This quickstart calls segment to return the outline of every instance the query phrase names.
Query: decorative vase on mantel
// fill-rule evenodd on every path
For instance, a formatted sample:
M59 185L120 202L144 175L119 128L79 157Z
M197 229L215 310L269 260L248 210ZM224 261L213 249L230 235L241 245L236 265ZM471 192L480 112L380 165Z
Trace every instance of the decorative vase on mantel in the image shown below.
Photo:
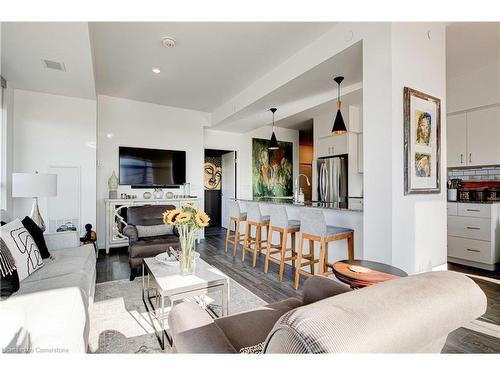
M114 170L113 170L112 174L108 180L109 198L112 199L117 199L117 191L119 182Z
M180 274L184 276L193 274L195 270L195 257L194 246L197 232L202 228L206 227L210 220L209 216L203 211L199 210L193 205L188 204L188 205L168 211L163 214L163 219L165 224L175 226L178 230L181 249L180 260L179 258L180 268Z
M153 197L156 199L162 199L164 194L163 190L160 188L155 188L153 193Z

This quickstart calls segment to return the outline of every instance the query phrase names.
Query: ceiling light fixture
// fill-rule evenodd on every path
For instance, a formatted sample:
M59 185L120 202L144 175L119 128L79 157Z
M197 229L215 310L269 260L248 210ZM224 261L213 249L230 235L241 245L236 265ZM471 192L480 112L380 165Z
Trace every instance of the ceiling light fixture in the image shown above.
M176 43L175 39L167 36L162 38L162 42L163 46L168 48L175 47Z
M162 71L158 68L156 67L153 67L152 70L153 73L158 74Z
M340 86L345 77L339 76L338 76L334 78L334 80L338 85L337 107L337 111L334 122L331 132L332 135L341 135L347 133L347 131L341 112L341 93Z
M270 108L270 112L271 111L273 115L272 130L272 134L269 145L268 149L271 150L275 150L279 149L278 143L275 134L275 113L277 109L275 108Z

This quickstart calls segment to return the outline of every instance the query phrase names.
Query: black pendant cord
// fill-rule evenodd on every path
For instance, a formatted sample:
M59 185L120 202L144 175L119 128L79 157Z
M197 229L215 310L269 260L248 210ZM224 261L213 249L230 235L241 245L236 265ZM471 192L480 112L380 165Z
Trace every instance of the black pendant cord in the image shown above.
M338 84L338 93L337 102L339 102L341 97L341 95L340 97L341 93L340 84Z

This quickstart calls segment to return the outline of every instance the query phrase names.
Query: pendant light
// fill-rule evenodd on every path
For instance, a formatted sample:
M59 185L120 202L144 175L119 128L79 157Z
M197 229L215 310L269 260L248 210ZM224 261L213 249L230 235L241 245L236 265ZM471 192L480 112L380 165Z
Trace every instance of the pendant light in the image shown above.
M337 107L337 111L331 133L333 135L341 135L347 133L347 131L341 112L341 95L340 86L345 77L339 76L338 76L334 78L334 80L338 85Z
M268 148L270 150L275 150L279 149L278 143L275 134L275 113L277 109L275 108L270 108L271 113L272 111L273 117L272 134Z

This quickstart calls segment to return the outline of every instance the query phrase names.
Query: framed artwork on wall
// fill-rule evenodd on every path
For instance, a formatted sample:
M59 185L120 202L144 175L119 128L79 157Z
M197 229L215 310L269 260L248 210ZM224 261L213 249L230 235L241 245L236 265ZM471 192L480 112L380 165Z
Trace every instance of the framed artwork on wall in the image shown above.
M205 157L204 172L204 186L205 190L221 190L222 167L221 162L221 157Z
M440 184L440 168L441 162L440 157L441 125L441 100L405 86L404 91L404 161L405 195L414 194L435 194L440 193L441 189Z
M293 142L284 142L278 141L279 150L269 150L269 140L252 138L252 184L253 198L272 197L285 197L293 195Z

